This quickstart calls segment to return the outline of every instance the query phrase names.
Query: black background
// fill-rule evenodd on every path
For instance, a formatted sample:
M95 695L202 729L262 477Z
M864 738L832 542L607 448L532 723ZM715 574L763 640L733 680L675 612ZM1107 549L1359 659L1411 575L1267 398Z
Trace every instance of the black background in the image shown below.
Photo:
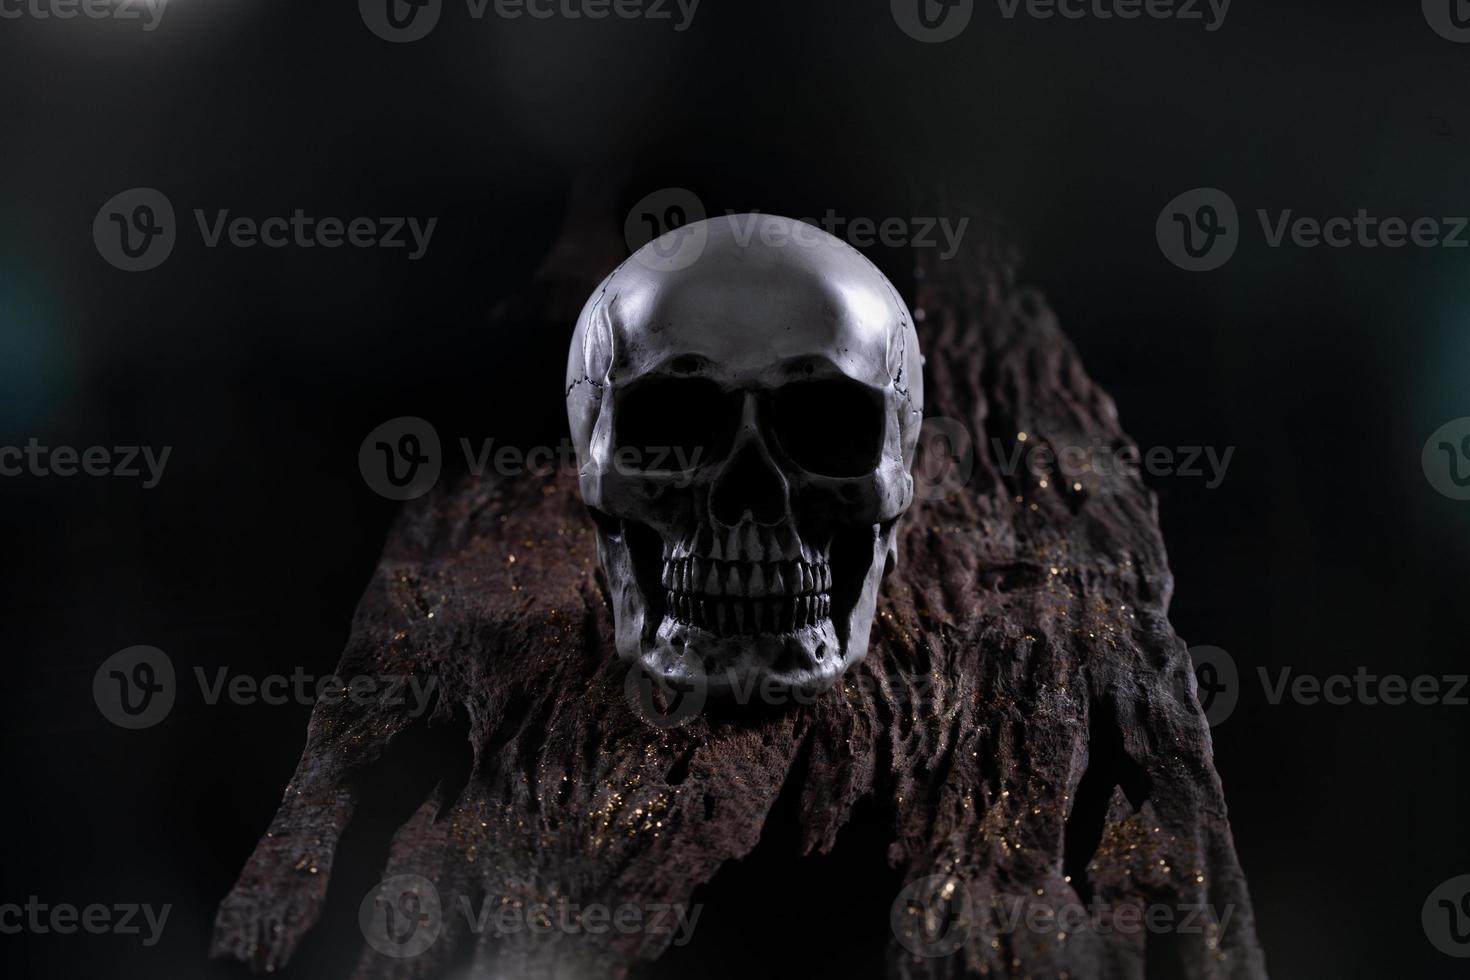
M0 969L12 977L226 977L243 970L203 959L214 909L269 820L299 754L309 707L206 705L188 682L168 720L140 733L112 728L91 701L91 675L111 652L140 643L162 647L182 672L330 673L396 507L363 485L356 450L369 429L397 415L424 416L445 436L552 445L565 433L560 387L567 335L493 335L486 312L526 281L554 238L570 183L582 173L623 174L623 208L664 185L692 188L709 209L857 217L960 216L1022 248L1022 278L1043 288L1139 445L1236 447L1222 485L1179 476L1154 480L1177 586L1171 617L1185 641L1228 649L1242 672L1241 706L1214 731L1215 751L1269 966L1277 977L1463 976L1423 935L1419 908L1440 881L1470 871L1463 756L1470 707L1270 705L1255 671L1463 673L1470 506L1435 493L1418 461L1430 432L1469 411L1466 250L1266 247L1255 208L1315 215L1445 216L1470 214L1470 51L1431 32L1418 5L1236 0L1218 32L1197 22L1009 20L984 1L959 40L923 45L902 34L881 0L703 0L689 30L643 21L474 21L453 1L427 40L396 46L372 36L349 1L174 0L154 33L116 22L0 20L0 406L0 445L171 445L173 455L156 490L119 478L0 479L6 684L0 685L8 830L0 901L173 903L162 943L148 950L127 936L0 935ZM408 263L403 251L204 248L191 209L237 213L440 217L427 257ZM1198 185L1224 188L1242 211L1243 244L1223 269L1191 275L1167 263L1154 240L1154 220L1168 199ZM103 201L135 185L162 189L181 216L180 244L160 269L124 274L98 257L90 226ZM825 921L886 942L886 909L792 908L812 896L776 887L749 921L798 932ZM341 973L323 938L302 951L318 977ZM341 942L351 942L351 910L333 919Z

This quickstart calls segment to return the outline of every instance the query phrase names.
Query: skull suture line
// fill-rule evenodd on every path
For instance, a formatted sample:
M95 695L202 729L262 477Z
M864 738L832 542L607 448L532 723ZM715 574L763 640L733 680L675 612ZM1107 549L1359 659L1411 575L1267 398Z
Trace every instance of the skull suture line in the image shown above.
M825 688L866 655L880 581L896 560L896 524L913 499L911 466L922 419L921 357L911 317L892 284L859 251L813 226L771 215L738 215L690 224L648 244L613 272L590 297L579 318L569 353L566 396L582 496L597 523L599 557L611 589L618 654L674 687L705 683L709 692Z

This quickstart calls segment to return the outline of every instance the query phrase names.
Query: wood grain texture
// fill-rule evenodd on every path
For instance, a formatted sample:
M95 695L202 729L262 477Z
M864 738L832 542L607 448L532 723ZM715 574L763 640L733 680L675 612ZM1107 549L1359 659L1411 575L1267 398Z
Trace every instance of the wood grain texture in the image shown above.
M406 506L358 610L339 674L411 674L439 685L433 712L338 701L317 705L301 761L276 816L217 915L214 951L266 970L284 966L321 913L340 840L391 747L427 728L469 743L468 763L430 754L415 763L432 787L393 836L382 876L415 874L432 881L446 910L438 939L422 955L398 960L366 947L354 952L356 977L622 977L654 970L669 934L474 930L456 906L524 909L561 898L580 907L698 903L720 871L752 854L781 798L801 854L842 854L838 834L857 820L886 846L861 869L898 911L856 920L852 929L883 939L871 976L1261 977L1266 973L1187 652L1166 618L1172 586L1152 493L1129 473L1086 473L1078 482L1005 464L1024 431L1027 446L1128 446L1111 400L1089 379L1041 298L1016 284L1005 256L978 251L920 268L915 302L926 359L926 416L955 420L973 437L973 471L952 464L940 443L921 443L918 467L928 488L903 523L899 568L885 581L869 659L815 704L708 710L669 730L650 725L625 698L626 667L617 660L592 528L569 472L460 481ZM604 230L575 220L533 287L497 313L500 321L565 332L617 245ZM1129 928L1131 909L1170 908L1178 922L1199 906L1194 930ZM910 907L902 887L937 875L952 882L946 902ZM1043 911L1088 903L1092 912L1053 923ZM771 952L771 975L781 976L782 953Z

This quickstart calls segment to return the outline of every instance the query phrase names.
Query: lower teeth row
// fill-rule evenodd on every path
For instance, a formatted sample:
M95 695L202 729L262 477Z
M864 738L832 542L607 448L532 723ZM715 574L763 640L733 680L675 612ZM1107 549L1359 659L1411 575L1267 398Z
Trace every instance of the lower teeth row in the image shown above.
M669 591L666 595L667 608L674 619L715 632L734 634L752 634L764 632L786 632L814 624L830 616L830 596L824 593L812 596L746 600L696 596Z

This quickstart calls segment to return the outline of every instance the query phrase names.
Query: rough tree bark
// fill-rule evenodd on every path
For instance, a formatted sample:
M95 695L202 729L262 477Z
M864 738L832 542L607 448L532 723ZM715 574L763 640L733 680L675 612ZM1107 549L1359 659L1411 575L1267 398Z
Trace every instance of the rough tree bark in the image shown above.
M571 473L463 481L406 506L356 616L339 674L410 673L440 685L433 713L417 720L403 707L319 703L311 719L305 751L276 816L218 913L213 951L268 971L284 966L321 912L340 839L386 750L421 725L466 733L473 759L466 774L441 760L443 778L393 838L383 875L416 874L431 880L448 908L453 895L520 909L560 897L582 906L693 902L720 869L752 852L783 788L794 809L802 853L829 853L850 820L878 828L887 852L870 870L894 901L894 912L853 928L886 935L887 959L872 971L892 976L1261 977L1265 970L1186 649L1165 618L1172 588L1152 493L1128 472L1092 472L1076 481L1005 465L1018 446L1128 446L1111 400L1089 379L1041 298L1016 284L1005 257L988 252L920 266L914 302L926 355L926 415L956 420L973 436L973 472L954 464L941 441L921 444L918 465L934 488L905 519L898 570L885 582L869 660L815 704L749 712L707 711L667 731L648 723L627 701L591 529ZM664 952L668 934L475 932L461 915L445 914L440 936L424 954L399 960L362 946L357 977L436 977L469 965L476 977L621 977ZM531 289L497 316L568 333L581 300L613 263L618 242L600 227L573 219ZM1126 916L1146 905L1194 916L1197 931L1132 929ZM1091 902L1087 917L1043 914Z

